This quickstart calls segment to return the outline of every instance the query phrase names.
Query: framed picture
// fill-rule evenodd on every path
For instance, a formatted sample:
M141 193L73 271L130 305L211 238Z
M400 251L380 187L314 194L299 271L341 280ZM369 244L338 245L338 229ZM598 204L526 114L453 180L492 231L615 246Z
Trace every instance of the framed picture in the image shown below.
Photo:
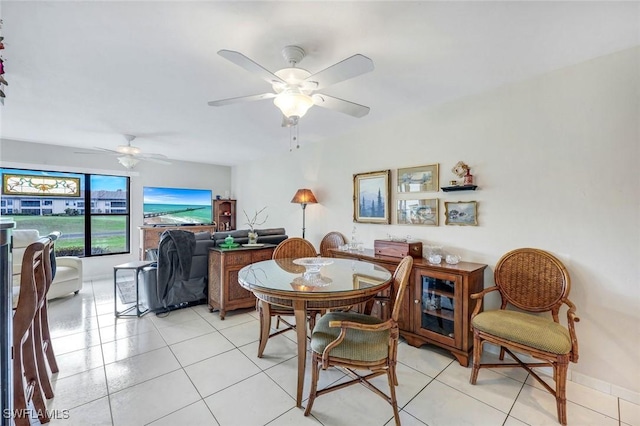
M354 174L354 222L369 223L390 224L389 202L390 186L390 170L379 171L359 174Z
M439 191L439 178L439 165L437 164L398 169L397 178L397 190L399 193L412 192L426 192Z
M397 224L436 226L438 225L438 199L410 199L406 200L397 200Z
M478 225L477 218L477 201L472 201L462 202L445 202L445 225L461 225L476 226Z
M362 274L358 274L354 273L353 276L353 289L360 289L367 288L379 285L380 281L379 279Z

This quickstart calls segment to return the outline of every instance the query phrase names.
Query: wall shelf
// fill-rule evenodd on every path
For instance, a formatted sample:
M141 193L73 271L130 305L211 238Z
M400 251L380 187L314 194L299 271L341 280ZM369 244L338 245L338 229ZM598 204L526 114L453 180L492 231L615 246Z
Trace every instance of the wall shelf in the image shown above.
M457 191L461 191L476 190L477 186L478 185L457 185L455 186L441 187L442 191L447 192Z

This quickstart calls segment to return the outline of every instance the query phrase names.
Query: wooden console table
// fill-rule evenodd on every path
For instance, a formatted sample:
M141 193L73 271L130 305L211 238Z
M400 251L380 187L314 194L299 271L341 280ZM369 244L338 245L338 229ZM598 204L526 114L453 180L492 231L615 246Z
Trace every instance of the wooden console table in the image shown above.
M265 244L259 247L240 247L232 249L218 248L209 248L208 273L208 302L210 311L219 310L220 317L223 321L227 311L255 306L256 300L254 294L241 286L238 281L238 272L245 266L257 262L271 259L276 244Z
M468 366L473 346L473 339L470 327L470 319L473 306L469 295L484 290L484 271L487 265L468 262L461 262L455 265L448 265L444 261L436 266L421 258L416 258L414 262L407 292L408 296L403 300L399 320L400 333L410 345L417 347L427 343L433 344L449 350L462 366ZM337 249L330 249L331 257L348 258L369 261L394 271L401 259L376 255L373 250L367 249L362 252L341 251ZM394 296L397 289L393 288Z

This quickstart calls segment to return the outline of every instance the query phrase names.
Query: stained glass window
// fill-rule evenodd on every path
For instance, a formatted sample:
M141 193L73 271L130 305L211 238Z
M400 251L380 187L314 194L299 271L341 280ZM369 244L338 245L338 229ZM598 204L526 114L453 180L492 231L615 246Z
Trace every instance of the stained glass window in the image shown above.
M3 193L7 195L40 195L53 196L80 197L80 179L73 177L58 177L29 175L3 174Z

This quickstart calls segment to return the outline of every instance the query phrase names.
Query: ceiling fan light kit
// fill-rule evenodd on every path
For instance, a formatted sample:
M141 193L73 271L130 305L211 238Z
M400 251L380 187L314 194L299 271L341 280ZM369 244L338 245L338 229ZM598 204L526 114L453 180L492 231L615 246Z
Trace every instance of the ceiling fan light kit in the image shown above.
M124 155L126 156L117 157L119 163L128 169L131 169L136 166L139 162L140 161L131 155Z
M281 93L274 99L274 103L287 118L296 117L303 117L309 109L314 103L313 99L309 96L294 89L287 89Z

